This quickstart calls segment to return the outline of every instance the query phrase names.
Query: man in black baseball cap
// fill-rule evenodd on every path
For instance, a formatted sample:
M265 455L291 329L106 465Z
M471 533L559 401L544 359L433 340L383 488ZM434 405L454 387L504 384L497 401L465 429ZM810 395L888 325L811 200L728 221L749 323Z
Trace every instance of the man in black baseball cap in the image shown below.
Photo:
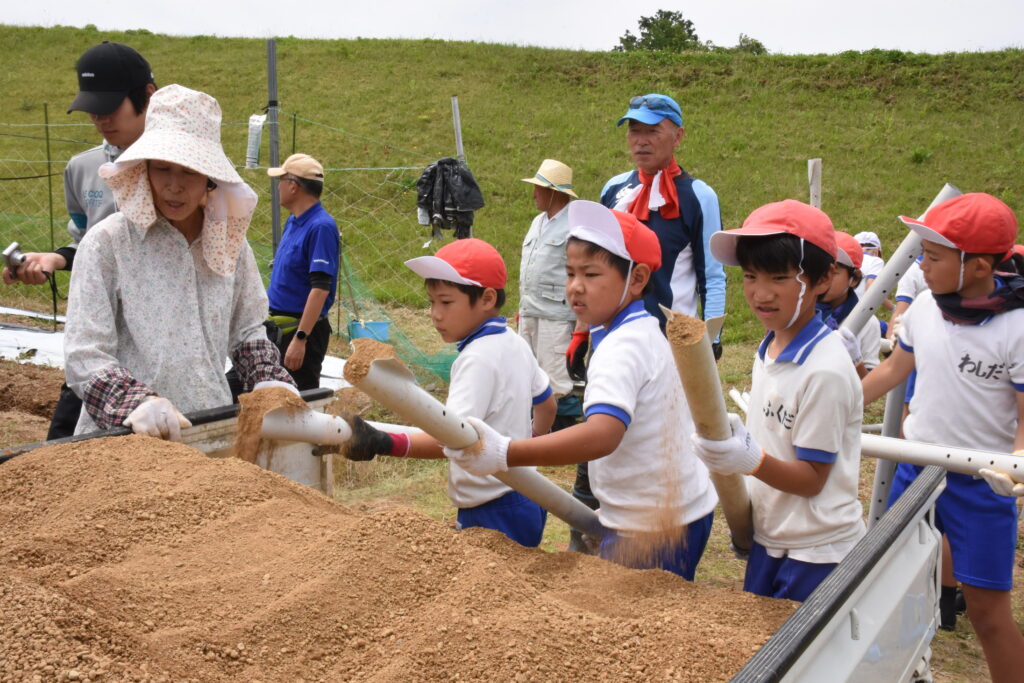
M108 115L114 112L133 91L146 90L147 85L155 82L149 63L133 48L116 42L105 41L83 53L76 64L79 87L79 93L67 111L82 111L96 115Z
M115 161L122 152L139 138L144 130L146 109L156 87L149 64L137 51L123 44L105 41L83 52L76 65L79 91L67 112L84 111L104 139L103 144L80 153L69 159L64 171L64 190L69 219L68 229L72 242L51 252L26 252L24 262L14 270L3 268L2 277L4 284L38 285L45 283L55 270L72 270L77 247L88 229L116 211L113 195L97 171L103 163ZM53 439L72 435L81 410L81 400L64 384L47 437Z

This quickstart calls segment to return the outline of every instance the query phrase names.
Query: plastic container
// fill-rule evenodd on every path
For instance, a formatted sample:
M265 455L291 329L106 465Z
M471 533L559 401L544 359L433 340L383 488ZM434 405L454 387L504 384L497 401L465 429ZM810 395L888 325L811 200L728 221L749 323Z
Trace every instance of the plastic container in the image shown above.
M369 338L384 342L388 342L390 321L352 321L348 323L348 332L350 339L363 338Z

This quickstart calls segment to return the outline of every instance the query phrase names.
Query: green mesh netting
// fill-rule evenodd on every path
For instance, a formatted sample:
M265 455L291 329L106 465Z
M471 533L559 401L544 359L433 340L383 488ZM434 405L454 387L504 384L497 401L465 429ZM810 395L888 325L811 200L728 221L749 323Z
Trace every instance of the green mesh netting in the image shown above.
M401 359L414 368L414 373L423 377L423 372L449 382L451 366L457 355L453 348L435 353L428 353L417 347L395 322L389 314L387 308L372 296L369 289L353 271L352 265L343 249L336 302L331 316L336 325L335 334L347 337L350 342L353 337L369 337L391 344Z

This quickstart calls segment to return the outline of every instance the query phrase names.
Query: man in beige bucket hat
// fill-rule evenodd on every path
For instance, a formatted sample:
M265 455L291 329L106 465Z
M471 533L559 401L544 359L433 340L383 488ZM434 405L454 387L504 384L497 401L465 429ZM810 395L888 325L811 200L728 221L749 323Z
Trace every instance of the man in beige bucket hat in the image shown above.
M570 395L573 384L566 367L565 355L576 323L575 316L566 301L565 284L566 243L569 229L567 205L575 198L572 169L561 161L545 159L533 177L521 179L533 185L533 200L540 213L534 219L523 243L520 271L519 333L529 344L542 368L549 376L554 394L559 400L560 408L556 426L572 424L581 413L579 399Z

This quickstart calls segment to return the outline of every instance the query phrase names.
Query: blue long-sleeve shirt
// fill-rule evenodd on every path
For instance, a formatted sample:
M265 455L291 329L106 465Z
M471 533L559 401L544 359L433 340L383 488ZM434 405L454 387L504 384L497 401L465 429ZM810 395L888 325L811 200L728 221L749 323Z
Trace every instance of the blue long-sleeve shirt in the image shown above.
M653 290L645 299L645 308L658 318L664 329L665 320L657 304L662 304L672 310L707 319L725 314L726 280L723 266L711 255L709 243L712 234L721 229L721 217L717 194L705 183L684 172L674 178L680 209L680 217L673 219L663 219L658 211L652 210L646 224L657 234L662 250L662 265L653 275ZM607 182L601 194L601 203L610 208L628 209L616 206L640 183L638 170L634 170L614 177Z

